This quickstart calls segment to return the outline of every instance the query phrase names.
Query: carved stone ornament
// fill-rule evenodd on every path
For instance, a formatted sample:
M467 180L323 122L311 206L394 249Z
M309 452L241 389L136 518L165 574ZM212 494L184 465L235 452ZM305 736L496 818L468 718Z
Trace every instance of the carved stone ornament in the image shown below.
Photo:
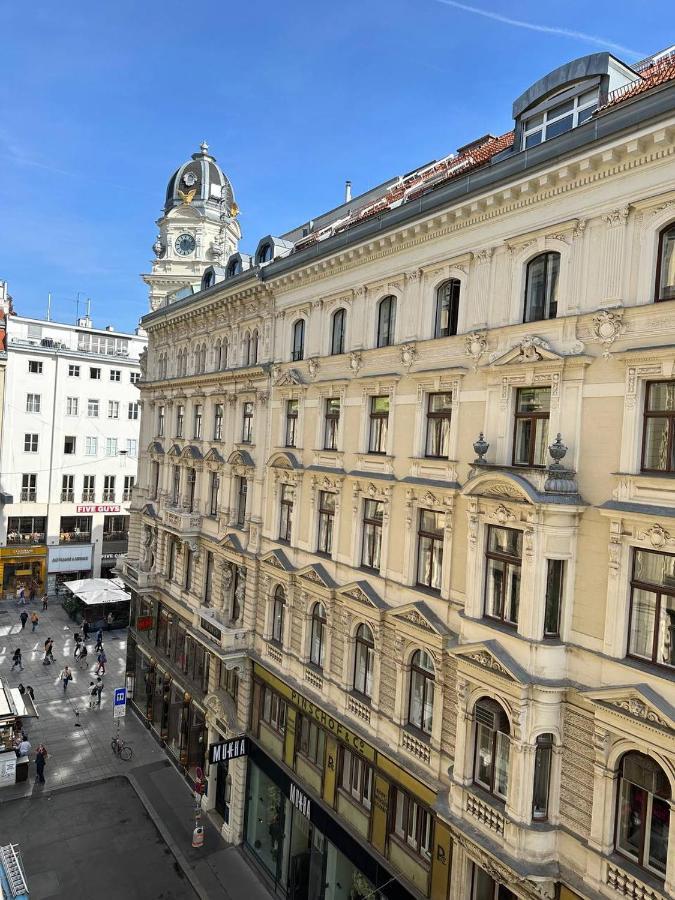
M661 549L673 541L672 540L670 533L659 524L655 523L646 532L638 534L639 540L649 540L652 546L656 549Z
M275 556L271 556L263 561L267 564L279 569L283 569L281 562Z
M308 361L308 372L311 378L315 378L318 373L320 366L319 360L316 358L310 358Z
M507 507L501 504L492 512L492 518L496 519L501 525L509 521L516 521L516 516Z
M359 371L362 365L362 354L357 351L352 351L350 354L350 359L349 363L351 371L355 376Z
M653 708L649 706L638 697L631 697L624 699L620 699L609 701L610 705L615 707L626 713L633 718L671 730L671 725L658 714Z
M481 485L479 492L482 496L500 498L506 498L516 500L523 500L523 495L515 486L508 482L502 481L492 481Z
M479 650L466 656L467 659L471 660L483 668L491 670L508 677L511 677L506 668L499 663L487 650Z
M279 366L274 366L272 372L274 385L279 387L288 386L293 386L302 384L302 380L300 374L297 369L288 369L283 372Z
M300 576L306 580L320 585L325 586L324 582L318 574L313 570L309 570Z
M476 331L465 336L465 354L473 361L474 369L477 369L480 360L487 350L487 331Z
M364 604L368 606L372 606L371 602L365 593L360 587L355 587L350 590L343 592L345 596L350 598L360 603Z
M519 343L519 357L522 361L531 362L542 360L543 356L540 350L550 350L550 346L548 342L538 336L530 335L525 335Z
M408 622L422 629L434 633L436 633L429 623L418 611L413 609L406 614L397 617Z
M407 343L402 345L401 350L401 363L406 369L410 369L418 355L415 343Z
M623 310L610 310L606 309L600 311L593 317L591 329L596 341L603 345L603 358L609 358L611 351L611 346L625 329L625 325L623 321Z

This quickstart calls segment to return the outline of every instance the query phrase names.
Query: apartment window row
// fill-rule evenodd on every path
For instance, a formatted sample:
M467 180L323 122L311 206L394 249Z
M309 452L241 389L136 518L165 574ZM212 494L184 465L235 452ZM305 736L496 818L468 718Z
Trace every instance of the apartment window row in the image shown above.
M156 646L181 672L189 680L204 694L208 691L209 662L209 653L203 645L190 636L183 622L174 614L160 604L158 611L155 641Z

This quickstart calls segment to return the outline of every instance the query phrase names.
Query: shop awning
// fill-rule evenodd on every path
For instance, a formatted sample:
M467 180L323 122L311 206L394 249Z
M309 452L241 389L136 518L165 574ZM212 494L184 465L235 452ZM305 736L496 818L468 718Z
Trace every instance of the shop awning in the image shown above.
M132 598L123 589L123 585L120 579L93 578L64 582L64 586L67 588L85 604L89 606L105 604L110 604L128 601Z
M22 718L39 718L39 714L35 705L29 694L26 691L23 695L18 688L11 688L10 691L14 705L17 711L17 715Z

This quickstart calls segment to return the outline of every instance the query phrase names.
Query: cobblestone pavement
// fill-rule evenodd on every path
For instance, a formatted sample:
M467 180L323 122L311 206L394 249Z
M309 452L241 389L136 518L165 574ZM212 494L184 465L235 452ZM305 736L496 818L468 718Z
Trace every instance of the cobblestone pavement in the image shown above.
M24 721L32 749L28 781L0 789L0 833L23 847L32 900L91 897L177 900L194 896L235 900L268 900L270 895L239 849L225 843L207 816L202 818L206 836L202 849L191 848L193 799L189 788L149 732L130 709L120 723L120 736L132 745L133 759L126 763L111 753L110 741L118 726L111 715L114 689L125 684L126 631L104 632L104 647L108 658L101 707L89 710L89 684L95 677L94 634L88 641L88 666L81 670L73 656L77 627L54 599L46 613L35 603L41 622L33 634L30 623L22 630L15 601L0 601L0 675L12 687L32 685L40 718ZM49 749L44 785L35 783L34 750L41 741ZM55 664L43 667L44 641L50 635L54 641ZM64 694L59 674L66 663L71 667L73 678ZM12 656L18 646L22 651L24 670L11 672ZM162 874L148 876L147 870L161 859L164 863ZM69 871L78 869L82 889ZM63 835L62 856L59 860L59 834ZM30 804L21 803L20 798L30 798ZM118 874L122 858L124 871Z

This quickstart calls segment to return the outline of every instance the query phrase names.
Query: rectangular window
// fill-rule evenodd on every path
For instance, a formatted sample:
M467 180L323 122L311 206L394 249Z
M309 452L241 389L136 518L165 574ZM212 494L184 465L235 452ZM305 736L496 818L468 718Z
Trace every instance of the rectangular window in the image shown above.
M26 433L24 436L24 452L38 452L39 437L37 433Z
M203 407L201 404L197 404L194 409L194 424L193 437L197 440L201 439L202 433L202 427Z
M135 385L139 383L141 378L141 373L139 372L131 372L130 375L130 383Z
M26 396L26 412L33 413L39 413L41 410L41 394L29 393Z
M176 538L169 538L168 572L168 579L171 581L175 581L176 571L177 543Z
M183 438L184 422L184 405L177 405L176 422L176 438Z
M317 552L330 555L332 551L334 524L336 504L336 495L331 492L321 491L319 494L319 512L318 535L318 543Z
M426 443L425 450L425 456L433 458L448 458L450 433L452 401L452 393L451 392L428 394Z
M300 716L298 724L296 725L297 743L297 753L302 756L313 765L323 769L324 764L325 744L325 733L316 723L306 716Z
M77 397L66 397L66 415L71 416L77 416L79 413L79 401Z
M547 559L547 576L545 606L544 637L549 639L559 637L563 593L565 561L556 559Z
M98 438L89 436L85 438L85 455L90 456L97 456L98 448Z
M103 531L103 541L118 541L128 539L129 521L129 517L125 515L106 515L104 518Z
M119 401L108 401L108 418L119 419Z
M129 402L128 405L128 420L137 420L139 417L139 402Z
M21 517L9 517L8 521L7 538L7 544L40 544L45 542L46 532L46 518L40 517L23 516Z
M196 482L196 470L190 467L187 471L187 508L190 513L194 512L195 504Z
M485 615L491 618L498 619L509 625L517 625L518 620L522 551L522 532L512 529L489 525L486 558Z
M418 542L417 579L418 584L440 592L441 586L443 557L444 513L427 510L419 510Z
M381 563L381 551L383 516L383 503L378 501L364 500L362 551L361 565L367 568L379 570Z
M104 479L103 502L115 502L115 476L109 475L105 475Z
M117 456L117 438L106 438L106 456Z
M162 404L158 408L157 433L158 437L163 437L165 430L165 408Z
M675 667L675 555L635 549L633 559L628 650L628 655L664 666Z
M62 479L61 502L74 502L74 475L63 475Z
M127 501L131 500L133 488L135 483L135 477L128 475L124 477L123 501Z
M517 389L513 451L513 465L524 466L545 466L547 461L548 426L550 407L550 388L527 388Z
M218 441L222 440L223 425L224 409L223 404L217 403L214 408L214 440Z
M372 796L373 770L365 761L343 746L341 756L341 767L339 787L353 799L367 810L371 810Z
M136 458L138 453L138 444L137 439L127 439L127 455L132 458Z
M272 729L282 735L285 735L286 717L286 703L278 694L265 685L262 688L261 719Z
M110 381L115 382L121 382L121 370L111 369L110 372Z
M280 501L280 519L279 540L290 544L291 538L293 512L294 490L291 485L281 484Z
M674 440L675 428L675 381L649 382L646 392L643 433L642 462L642 471L675 472L675 444Z
M237 488L236 525L241 528L243 528L245 523L246 515L247 487L247 479L244 477L238 477L237 482Z
M214 561L213 552L207 551L206 555L204 581L204 596L203 601L205 606L209 607L213 589L213 579Z
M99 416L99 399L88 399L87 409L87 413L88 417L93 417L95 418Z
M526 149L566 132L588 120L598 105L598 89L592 89L568 100L562 102L543 112L530 117L523 121L522 148Z
M83 489L82 498L83 502L94 502L95 498L95 475L83 475Z
M80 366L72 364L68 366L68 377L80 377Z
M421 857L427 860L431 859L433 827L433 820L430 811L423 807L415 801L408 794L397 788L395 794L394 832L396 836Z
M370 412L369 433L368 452L371 454L386 454L387 450L388 419L389 415L390 400L389 396L374 396L370 398Z
M21 502L36 502L37 484L37 474L31 474L22 474Z
M177 507L180 501L181 477L181 468L177 465L173 467L172 492L172 506Z
M193 554L188 544L184 544L184 586L187 591L191 590L192 583L193 563Z
M218 516L219 502L220 477L217 472L211 472L210 475L209 500L209 516L214 517Z
M91 540L91 528L92 516L63 516L60 520L60 543L89 543Z
M338 430L339 426L341 402L339 398L328 398L325 402L324 439L324 450L337 450L338 446Z
M29 360L28 363L28 369L29 373L34 374L42 374L43 370L43 361Z
M71 455L76 453L76 436L65 436L64 441L64 454L71 454Z
M287 400L286 407L285 447L296 448L297 433L298 411L299 402L297 399Z
M101 380L101 368L97 367L90 367L90 379L95 380Z
M253 403L249 401L243 403L243 415L242 438L242 443L252 443L253 439L253 420L254 410Z

